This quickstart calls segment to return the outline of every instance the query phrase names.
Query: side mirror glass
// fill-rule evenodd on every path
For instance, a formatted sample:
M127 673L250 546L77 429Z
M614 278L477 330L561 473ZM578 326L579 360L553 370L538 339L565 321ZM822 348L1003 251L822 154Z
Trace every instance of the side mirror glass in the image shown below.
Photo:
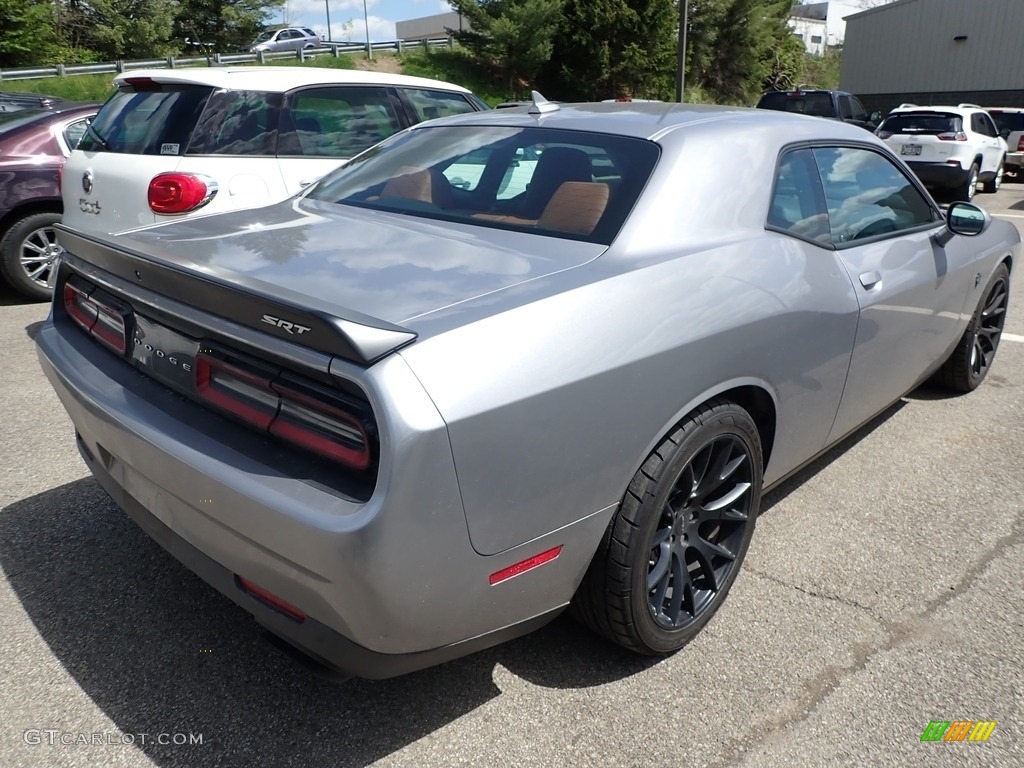
M1010 134L1011 133L1009 129L1004 129L1000 131L1000 136L1004 139L1008 139Z
M987 212L975 205L965 202L957 202L950 205L947 210L946 217L947 228L955 234L967 236L975 236L982 233L987 227L991 220Z
M869 119L870 122L877 124L881 121L882 117L882 113L879 111L875 111L870 114Z

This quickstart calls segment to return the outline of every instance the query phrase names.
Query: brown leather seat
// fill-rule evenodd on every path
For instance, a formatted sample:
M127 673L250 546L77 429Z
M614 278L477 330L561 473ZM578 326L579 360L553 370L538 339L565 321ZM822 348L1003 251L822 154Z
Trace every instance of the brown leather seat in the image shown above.
M426 170L417 170L412 167L404 166L398 170L398 174L386 183L380 195L380 199L397 198L416 200L428 203L433 202L431 174Z
M573 234L590 235L605 212L609 199L610 192L608 184L592 182L566 182L560 185L543 211L537 223L538 228L547 229Z

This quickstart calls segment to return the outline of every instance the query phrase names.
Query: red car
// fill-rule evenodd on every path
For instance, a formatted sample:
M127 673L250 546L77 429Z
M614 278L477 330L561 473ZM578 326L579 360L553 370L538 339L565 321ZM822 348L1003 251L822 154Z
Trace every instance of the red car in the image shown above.
M51 296L48 280L52 264L60 251L53 226L61 219L62 205L58 175L68 154L88 128L88 120L96 114L99 104L65 103L48 109L30 108L0 114L0 273L15 290L31 298L43 300Z

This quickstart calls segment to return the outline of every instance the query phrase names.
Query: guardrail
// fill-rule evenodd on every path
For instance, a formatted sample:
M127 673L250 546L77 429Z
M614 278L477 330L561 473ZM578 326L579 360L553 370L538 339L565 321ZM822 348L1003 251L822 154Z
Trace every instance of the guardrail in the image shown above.
M328 42L315 49L295 51L224 54L216 53L179 57L171 56L161 59L137 60L120 60L112 62L85 64L62 64L46 67L0 69L0 81L9 81L90 74L116 74L137 69L212 66L247 63L263 64L269 61L295 59L302 61L321 55L330 55L334 57L344 54L374 51L396 51L400 54L405 50L452 47L453 38L436 38L418 41L394 41L366 43Z

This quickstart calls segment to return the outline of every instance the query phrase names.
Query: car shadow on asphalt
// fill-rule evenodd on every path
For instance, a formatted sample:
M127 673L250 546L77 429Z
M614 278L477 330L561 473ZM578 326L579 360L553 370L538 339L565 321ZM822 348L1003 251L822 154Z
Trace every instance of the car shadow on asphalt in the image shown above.
M266 642L256 621L177 562L130 521L89 477L11 504L0 511L0 566L31 621L59 664L124 734L202 733L202 745L180 746L134 743L159 766L232 765L366 765L433 732L502 694L495 680L496 665L537 685L567 689L599 685L640 672L658 661L634 656L596 637L565 617L529 636L443 665L389 681L350 680L340 684L316 676ZM40 726L72 731L72 721ZM50 710L61 713L64 703L54 699Z
M17 292L4 281L0 278L0 307L27 305L43 303L37 299L31 299Z

